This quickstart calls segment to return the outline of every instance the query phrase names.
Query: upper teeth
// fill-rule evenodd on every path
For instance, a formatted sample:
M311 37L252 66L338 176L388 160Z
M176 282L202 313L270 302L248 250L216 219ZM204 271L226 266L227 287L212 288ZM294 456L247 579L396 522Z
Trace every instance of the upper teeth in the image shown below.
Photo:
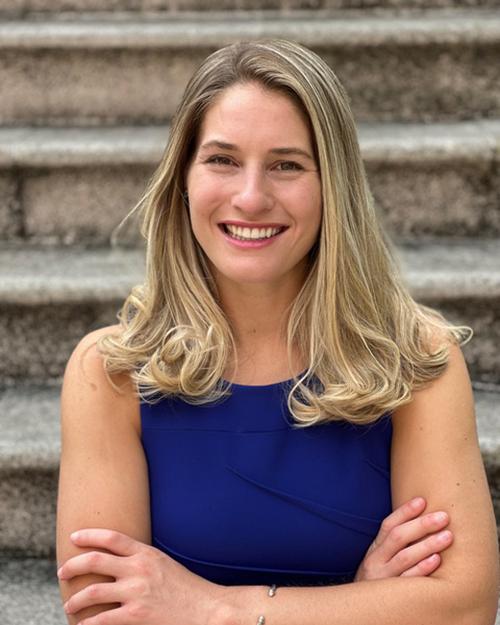
M257 228L253 228L243 227L226 224L226 227L231 234L242 238L251 239L267 238L273 236L283 229L279 227Z

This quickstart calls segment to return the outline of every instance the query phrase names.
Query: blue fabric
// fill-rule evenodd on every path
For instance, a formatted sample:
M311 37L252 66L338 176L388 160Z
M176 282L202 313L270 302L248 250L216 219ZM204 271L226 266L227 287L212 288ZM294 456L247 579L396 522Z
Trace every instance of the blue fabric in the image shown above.
M281 585L300 586L344 583L352 581L358 566L379 529L382 520L391 512L390 455L392 424L389 413L367 426L354 426L346 422L337 422L296 430L285 402L289 381L265 386L232 385L232 396L220 402L193 407L178 397L163 397L157 405L141 402L142 441L148 464L151 508L152 544L195 573L215 583L226 585Z

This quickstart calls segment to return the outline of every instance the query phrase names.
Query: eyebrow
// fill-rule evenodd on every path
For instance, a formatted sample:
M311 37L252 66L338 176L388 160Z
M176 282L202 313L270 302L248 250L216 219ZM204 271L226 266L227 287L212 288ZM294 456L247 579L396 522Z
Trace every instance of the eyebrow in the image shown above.
M302 149L297 147L280 147L278 148L274 148L270 150L271 153L280 155L297 154L314 161L313 157L309 153ZM205 150L214 147L230 151L236 151L239 149L236 145L224 142L217 140L212 140L200 146L200 150Z

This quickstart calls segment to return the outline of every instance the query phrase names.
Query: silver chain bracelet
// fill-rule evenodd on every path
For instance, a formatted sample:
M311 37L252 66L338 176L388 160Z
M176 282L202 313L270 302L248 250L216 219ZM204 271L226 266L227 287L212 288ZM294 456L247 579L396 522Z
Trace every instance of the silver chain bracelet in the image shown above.
M275 585L277 584L274 584L269 587L268 594L271 598L275 595L277 586ZM264 625L265 623L265 619L264 615L260 615L257 621L257 625Z

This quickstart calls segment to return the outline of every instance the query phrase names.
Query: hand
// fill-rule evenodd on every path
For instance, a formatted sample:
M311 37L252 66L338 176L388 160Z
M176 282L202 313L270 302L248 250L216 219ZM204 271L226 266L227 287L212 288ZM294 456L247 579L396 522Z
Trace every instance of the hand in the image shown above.
M417 498L402 505L385 518L382 523L378 534L366 553L363 560L358 568L354 581L370 580L401 576L426 576L433 572L439 567L441 560L439 553L452 544L453 537L451 531L437 532L447 526L449 522L449 516L444 512L421 515L426 506L426 501L422 498ZM443 515L440 520L437 515Z
M71 596L65 605L66 613L74 613L92 605L110 603L122 603L119 608L104 611L99 614L81 621L78 625L149 625L205 625L210 619L218 604L219 592L225 588L196 575L162 551L133 539L125 534L107 529L84 529L71 536L74 543L81 547L103 548L113 553L94 551L79 554L67 560L58 571L58 578L66 580L78 575L93 573L114 577L114 582L92 584Z

